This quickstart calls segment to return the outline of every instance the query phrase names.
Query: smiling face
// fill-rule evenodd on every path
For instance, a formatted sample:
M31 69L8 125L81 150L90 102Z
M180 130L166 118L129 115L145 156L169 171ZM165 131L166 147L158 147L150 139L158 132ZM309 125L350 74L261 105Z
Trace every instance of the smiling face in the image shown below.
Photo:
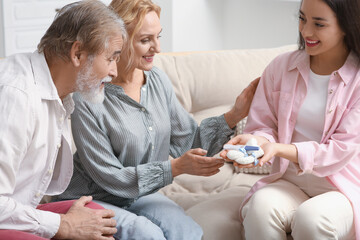
M161 52L160 45L160 41L159 41L161 30L162 30L159 17L153 10L145 15L142 26L140 27L139 31L135 34L133 42L135 65L136 68L146 71L150 70L153 66L153 59L155 54Z
M104 96L103 90L105 82L109 82L117 76L117 68L116 64L119 60L123 41L121 36L118 36L109 40L109 48L100 54L93 56L88 56L86 62L78 74L76 82L76 88L86 100L96 103L102 102Z
M347 51L344 41L344 33L339 26L337 18L335 14L327 4L321 0L303 0L299 14L299 30L304 40L306 52L311 56L316 56L327 57L336 56Z

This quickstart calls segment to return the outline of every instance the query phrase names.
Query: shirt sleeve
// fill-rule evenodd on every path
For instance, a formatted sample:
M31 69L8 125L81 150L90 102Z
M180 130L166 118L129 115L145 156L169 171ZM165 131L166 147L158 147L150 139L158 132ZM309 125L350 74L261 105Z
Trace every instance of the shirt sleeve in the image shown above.
M77 150L77 158L81 162L81 166L97 185L112 195L128 199L133 199L151 193L172 182L172 178L170 161L154 162L139 164L135 166L124 166L114 153L112 145L107 133L101 128L98 122L97 116L95 116L86 102L82 100L81 96L77 94L74 98L76 106L71 118L73 136Z
M29 232L46 238L50 238L55 235L58 230L60 223L60 215L54 213L37 210L31 206L26 205L18 201L11 197L14 193L16 185L16 177L25 155L31 140L31 131L32 117L31 106L29 106L29 100L26 93L16 88L8 86L0 86L0 121L2 125L0 128L0 229L14 229Z
M320 144L314 141L293 143L297 148L298 152L298 159L300 170L299 175L310 173L320 177L328 176L340 171L346 167L350 163L360 163L360 147L359 149L360 141L360 101L358 100L355 104L348 109L342 106L338 106L335 112L336 115L341 116L340 122L326 142Z
M167 75L163 72L157 69L160 78L164 85L168 100L168 108L170 109L171 131L170 155L175 158L179 157L192 148L201 148L208 151L207 155L212 156L219 152L223 146L230 138L230 136L234 134L234 129L230 129L223 115L212 117L205 119L198 125L194 119L190 115L183 107L178 100L172 87L171 82Z

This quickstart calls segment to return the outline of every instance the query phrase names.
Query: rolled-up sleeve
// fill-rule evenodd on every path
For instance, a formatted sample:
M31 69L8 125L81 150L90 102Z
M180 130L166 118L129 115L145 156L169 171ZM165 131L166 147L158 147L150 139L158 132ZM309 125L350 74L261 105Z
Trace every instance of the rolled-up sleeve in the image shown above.
M360 141L360 101L359 101L349 109L343 109L344 113L340 122L340 123L328 139L323 143L318 143L313 141L294 143L298 151L298 158L299 166L301 170L300 174L310 173L320 177L328 176L340 171L350 162L357 161L360 157L360 147L359 149Z

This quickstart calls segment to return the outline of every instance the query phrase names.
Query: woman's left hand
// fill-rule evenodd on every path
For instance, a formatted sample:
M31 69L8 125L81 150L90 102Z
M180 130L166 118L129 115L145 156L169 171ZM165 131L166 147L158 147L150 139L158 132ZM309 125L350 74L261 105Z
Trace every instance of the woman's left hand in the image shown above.
M241 119L246 117L248 115L250 107L257 87L260 79L260 77L252 81L241 93L236 99L234 107L235 113L241 116Z
M272 158L276 156L277 152L277 143L273 143L269 142L262 145L261 146L264 152L264 154L260 159L259 157L259 161L258 165L260 166L262 166L266 163L269 162Z
M229 112L225 113L225 118L230 128L231 128L235 127L237 123L248 115L250 107L251 104L258 84L260 79L260 77L251 82L237 97L235 103L233 107Z

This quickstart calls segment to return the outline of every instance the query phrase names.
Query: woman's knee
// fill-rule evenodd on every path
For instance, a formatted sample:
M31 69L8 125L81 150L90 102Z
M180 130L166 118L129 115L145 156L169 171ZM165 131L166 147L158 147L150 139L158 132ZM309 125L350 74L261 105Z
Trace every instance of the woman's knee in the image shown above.
M264 221L268 221L271 216L275 215L275 217L279 217L279 214L284 206L284 202L281 202L280 198L272 197L273 195L269 189L261 189L255 193L249 200L243 208L241 212L243 219L253 219L258 224L264 224ZM254 222L250 224L256 224Z
M183 239L200 240L203 234L203 231L199 224L195 222L192 218L185 213L183 209L176 205L172 205L174 206L169 206L164 208L163 214L156 214L156 216L146 216L146 214L143 215L160 227L162 230L166 239L170 240L174 239Z
M291 226L292 230L292 235L294 239L309 239L307 240L316 239L337 239L336 229L332 223L324 214L324 213L313 208L306 204L301 204L298 208L295 213Z
M161 228L151 221L145 217L141 216L137 216L131 221L127 221L127 223L118 225L118 231L115 235L115 238L118 239L149 240L164 240L166 239L163 232Z

